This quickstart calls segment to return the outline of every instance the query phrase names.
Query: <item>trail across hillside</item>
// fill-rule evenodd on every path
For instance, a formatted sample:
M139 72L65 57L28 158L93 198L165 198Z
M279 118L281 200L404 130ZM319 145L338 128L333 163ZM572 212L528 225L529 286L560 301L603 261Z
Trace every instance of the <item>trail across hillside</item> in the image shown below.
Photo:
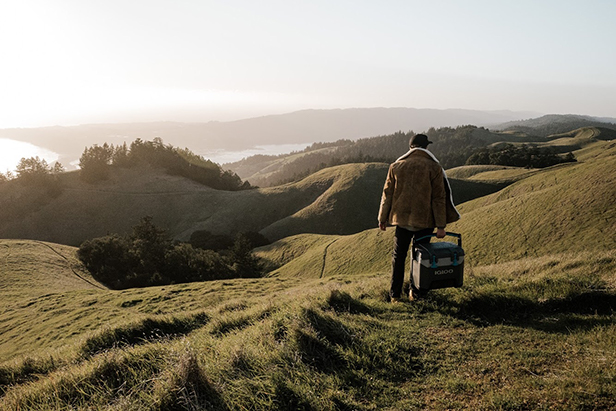
M48 248L63 259L66 263L68 267L73 273L76 276L83 281L97 288L102 289L106 289L97 284L92 282L78 274L74 269L67 257L55 249L50 245L44 242L36 240L31 241L33 242L42 245Z
M323 255L323 259L321 271L320 276L320 278L323 278L324 275L326 262L327 254L329 247L337 241L339 239L336 239L332 241L325 247Z

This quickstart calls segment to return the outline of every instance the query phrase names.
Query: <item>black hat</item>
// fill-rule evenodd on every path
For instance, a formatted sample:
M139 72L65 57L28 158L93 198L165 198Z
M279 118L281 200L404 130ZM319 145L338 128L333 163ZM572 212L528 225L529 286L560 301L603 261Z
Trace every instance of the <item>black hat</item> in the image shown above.
M427 136L423 134L418 134L410 138L409 146L413 146L426 147L430 144L432 144L432 142L428 140Z

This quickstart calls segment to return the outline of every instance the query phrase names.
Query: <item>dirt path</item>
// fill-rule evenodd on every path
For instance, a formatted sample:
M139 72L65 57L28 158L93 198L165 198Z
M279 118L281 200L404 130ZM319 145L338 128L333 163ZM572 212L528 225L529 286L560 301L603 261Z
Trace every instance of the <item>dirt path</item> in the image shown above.
M4 247L6 247L6 254L4 257L4 265L8 265L8 261L11 255L11 248L9 244L3 243L4 244L0 244Z

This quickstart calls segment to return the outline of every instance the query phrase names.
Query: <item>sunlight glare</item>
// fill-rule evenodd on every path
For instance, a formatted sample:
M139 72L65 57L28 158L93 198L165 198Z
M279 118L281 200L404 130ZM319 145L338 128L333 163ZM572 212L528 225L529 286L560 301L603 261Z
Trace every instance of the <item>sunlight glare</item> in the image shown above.
M0 172L6 173L8 171L14 172L20 160L24 158L38 157L45 160L50 166L60 158L58 154L49 150L37 146L29 143L8 139L0 138Z

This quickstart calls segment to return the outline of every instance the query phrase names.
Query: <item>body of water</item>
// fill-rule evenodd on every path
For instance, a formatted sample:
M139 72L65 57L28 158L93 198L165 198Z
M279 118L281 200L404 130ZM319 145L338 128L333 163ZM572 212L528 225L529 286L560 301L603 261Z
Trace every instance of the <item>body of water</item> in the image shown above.
M301 144L290 144L268 145L260 145L253 148L238 151L218 150L212 150L198 153L203 157L221 165L223 164L235 162L247 157L255 155L273 155L286 154L295 151L300 151L311 145L311 143L303 143Z
M59 156L57 153L41 147L25 142L10 139L0 138L0 172L5 173L8 171L14 172L20 160L24 158L38 157L45 160L49 165L53 165L54 162L58 160Z

